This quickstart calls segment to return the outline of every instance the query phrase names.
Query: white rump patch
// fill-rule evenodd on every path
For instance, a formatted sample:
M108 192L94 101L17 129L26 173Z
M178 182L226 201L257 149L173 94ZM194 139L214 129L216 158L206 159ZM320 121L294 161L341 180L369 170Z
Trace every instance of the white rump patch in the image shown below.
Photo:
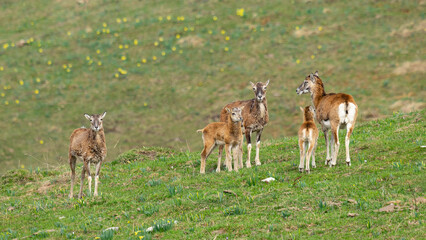
M354 120L356 113L357 109L356 105L352 103L348 103L348 106L346 110L346 105L347 104L343 103L339 105L338 116L339 114L340 123L345 125L354 121L355 119Z
M357 108L355 104L351 103L349 103L348 106L348 116L347 116L350 123L351 121L351 123L355 121L356 111L357 113Z

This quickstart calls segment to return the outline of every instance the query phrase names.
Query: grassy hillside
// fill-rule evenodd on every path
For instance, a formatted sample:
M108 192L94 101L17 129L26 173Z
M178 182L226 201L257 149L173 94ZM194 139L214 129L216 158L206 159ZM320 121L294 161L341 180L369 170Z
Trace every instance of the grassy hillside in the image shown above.
M0 130L0 157L2 164L1 172L10 168L61 165L66 162L68 138L73 129L88 124L82 113L97 113L108 111L105 123L110 160L115 159L119 153L137 146L168 146L177 149L194 150L201 149L201 142L195 130L217 119L220 110L225 104L235 100L252 98L249 82L271 80L268 101L271 121L263 136L268 139L294 135L300 120L298 106L310 104L309 96L297 97L294 90L308 73L319 70L328 92L347 92L354 96L360 108L359 122L380 117L395 111L409 111L425 107L425 85L423 80L426 67L424 49L424 1L280 1L276 0L262 1L144 1L90 0L88 5L80 5L75 1L36 0L30 1L3 0L0 9Z
M92 239L97 237L108 239L109 232L102 233L106 228L119 227L113 234L116 239L169 239L233 239L237 238L250 239L365 239L369 238L390 239L420 239L424 236L425 202L425 148L420 147L425 143L425 111L408 114L395 114L389 118L364 123L358 126L351 140L352 166L348 168L344 162L344 148L340 152L338 164L335 168L324 167L324 139L320 139L317 152L317 167L309 174L299 173L297 139L293 137L266 141L261 152L261 166L234 172L215 173L216 163L216 153L207 160L206 175L199 175L199 152L178 152L165 148L139 148L123 153L116 159L103 165L101 172L100 196L96 198L87 195L87 180L85 188L86 196L81 200L76 199L68 200L70 170L65 166L53 169L17 170L9 172L1 178L0 193L0 239L7 239L28 237L56 239ZM268 177L273 177L277 180L268 184L259 181ZM150 227L154 228L153 232L146 232Z

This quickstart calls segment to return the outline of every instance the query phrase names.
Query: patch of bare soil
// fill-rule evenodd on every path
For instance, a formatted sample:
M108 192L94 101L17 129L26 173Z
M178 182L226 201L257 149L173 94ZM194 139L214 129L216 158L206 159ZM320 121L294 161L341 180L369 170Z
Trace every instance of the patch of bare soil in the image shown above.
M425 32L426 26L426 20L422 20L421 22L415 23L417 22L412 22L401 25L398 29L396 29L391 32L391 36L397 36L408 37L417 32Z
M407 100L398 100L390 106L390 109L394 111L399 111L404 113L408 113L414 111L422 110L422 109L426 108L426 103L422 102L415 102Z
M412 62L405 62L393 70L393 73L397 75L403 75L408 73L421 72L426 72L426 61L416 61Z
M179 45L183 45L193 47L202 47L204 44L204 40L201 38L197 36L187 36L182 38L177 42Z

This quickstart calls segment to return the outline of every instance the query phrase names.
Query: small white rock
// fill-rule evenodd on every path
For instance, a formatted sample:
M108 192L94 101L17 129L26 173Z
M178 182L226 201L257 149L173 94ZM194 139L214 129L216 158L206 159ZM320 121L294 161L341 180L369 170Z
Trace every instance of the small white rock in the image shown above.
M269 177L260 181L268 183L270 183L268 182L275 181L275 178L271 177Z

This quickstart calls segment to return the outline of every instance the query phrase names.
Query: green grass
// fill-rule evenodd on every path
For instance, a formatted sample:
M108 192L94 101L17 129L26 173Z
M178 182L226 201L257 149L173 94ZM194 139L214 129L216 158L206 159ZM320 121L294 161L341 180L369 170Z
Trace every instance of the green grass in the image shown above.
M385 119L366 122L356 126L351 142L352 167L347 167L344 161L344 148L340 149L337 166L333 168L324 166L325 154L324 138L320 137L317 152L317 168L311 170L311 174L299 173L298 169L299 157L296 137L281 138L264 142L261 149L261 166L242 169L238 172L227 172L215 173L216 153L207 160L206 175L199 175L199 152L184 152L153 148L134 149L103 165L100 176L99 197L88 197L86 179L83 199L68 199L70 176L68 166L64 165L53 170L41 169L31 171L24 169L10 171L0 179L0 239L22 238L27 236L50 239L92 239L96 237L103 239L156 239L202 239L206 238L229 239L374 239L421 239L424 235L426 164L424 160L425 148L421 148L425 142L425 111L406 114L396 113ZM394 212L378 212L377 210L391 203L396 205ZM277 180L267 184L260 180L272 176ZM123 156L133 156L131 161L122 161ZM105 229L119 227L116 231ZM81 170L81 162L76 171Z
M308 96L295 96L295 89L307 74L319 69L327 92L345 92L353 95L360 107L359 122L388 115L403 108L407 111L424 107L425 99L424 68L406 67L407 72L395 73L395 69L414 62L424 63L424 11L417 1L280 1L276 0L235 2L229 1L201 1L196 3L184 1L138 1L90 0L87 8L72 1L35 0L29 1L3 0L0 9L0 142L1 175L8 169L17 168L33 169L37 167L52 168L67 162L68 139L73 129L90 123L83 117L84 113L108 112L104 122L108 148L108 162L125 151L138 146L161 146L190 151L201 149L202 141L196 130L217 119L221 108L230 101L253 98L249 82L271 80L268 96L270 123L265 129L263 139L273 139L295 135L301 118L297 107L311 104ZM22 39L30 43L22 48L15 45ZM236 10L244 8L244 16L237 16ZM392 106L395 101L400 105Z

